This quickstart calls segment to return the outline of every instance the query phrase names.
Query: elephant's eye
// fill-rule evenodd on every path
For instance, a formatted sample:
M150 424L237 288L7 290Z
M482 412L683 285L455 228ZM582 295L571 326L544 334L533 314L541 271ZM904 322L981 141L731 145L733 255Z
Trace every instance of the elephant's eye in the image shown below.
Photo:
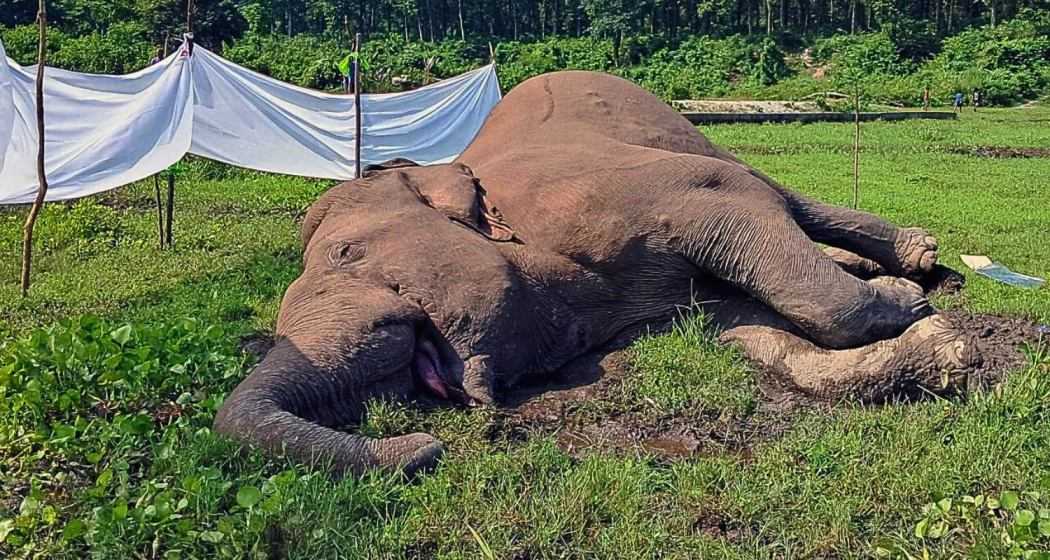
M344 241L336 244L331 247L328 252L328 256L330 264L335 267L343 267L348 266L363 258L366 254L366 249L363 243L348 241Z

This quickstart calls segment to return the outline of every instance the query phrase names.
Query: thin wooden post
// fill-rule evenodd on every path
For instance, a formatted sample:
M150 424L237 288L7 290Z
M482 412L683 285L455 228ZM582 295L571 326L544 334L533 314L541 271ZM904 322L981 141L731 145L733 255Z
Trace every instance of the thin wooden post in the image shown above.
M165 244L164 215L160 188L159 177L156 173L154 176L155 200L157 207L157 217L159 246L163 248Z
M173 245L173 216L175 189L175 177L174 172L169 171L167 178L167 212L165 234L165 240L167 247L171 248Z
M859 101L860 97L860 90L859 86L855 86L854 93L854 120L855 128L853 156L853 177L854 181L853 190L853 209L858 209L860 192L859 185L860 138L861 136L860 115L860 105Z
M490 63L494 65L495 65L496 61L495 52L493 45L490 41L488 44L490 56Z
M355 55L353 61L354 65L353 70L354 92L355 100L354 104L355 108L355 125L356 129L355 138L355 178L361 178L362 174L361 156L362 136L362 118L360 72L360 59L361 33L355 34L354 51Z
M169 169L167 179L167 201L166 224L163 229L164 243L169 249L173 246L173 229L175 198L175 174L173 170ZM192 56L194 44L192 20L194 9L194 0L187 0L186 25L187 31L184 38L187 56ZM159 191L158 194L158 209L159 207Z
M37 167L39 186L37 194L26 220L23 231L23 247L21 277L21 289L22 297L27 297L29 292L32 260L33 236L35 224L44 204L48 187L46 176L45 163L44 90L44 77L46 61L47 31L47 16L45 0L39 0L38 17L39 33L38 50L38 64L36 82L38 148Z

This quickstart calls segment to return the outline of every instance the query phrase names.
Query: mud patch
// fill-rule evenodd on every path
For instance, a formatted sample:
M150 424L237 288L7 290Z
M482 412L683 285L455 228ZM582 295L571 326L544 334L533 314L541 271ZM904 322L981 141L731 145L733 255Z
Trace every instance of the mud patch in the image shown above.
M698 412L675 416L657 414L658 407L627 398L624 384L630 380L630 367L624 346L582 358L562 370L553 384L527 385L507 396L499 410L490 432L490 438L520 442L537 435L552 436L562 450L575 457L596 453L636 454L665 463L695 456L732 455L742 462L749 462L755 445L777 439L788 431L802 411L831 411L831 404L802 395L777 377L756 371L760 394L757 407L748 414L738 416ZM1009 372L1022 366L1025 359L1020 347L1046 337L1033 322L1018 318L976 314L960 310L944 312L959 327L974 334L985 362L971 381L971 388L988 388L999 384ZM706 523L707 531L719 524Z
M1027 319L994 315L976 314L963 310L953 310L944 312L958 327L974 335L984 363L976 374L978 387L985 388L992 387L1002 382L1008 373L1023 366L1025 362L1025 357L1021 350L1024 345L1050 339L1047 335L1040 332L1039 325Z
M1050 157L1050 148L1020 147L973 146L975 147L956 147L949 150L950 153L954 153L986 158L1043 158Z
M637 454L668 461L697 455L734 454L744 461L750 460L750 450L756 443L778 437L788 429L799 401L782 398L777 390L762 398L756 410L745 416L717 415L700 412L676 416L658 414L650 403L628 401L624 385L630 372L627 354L621 347L604 353L582 358L561 371L555 387L527 386L509 395L500 411L499 428L493 435L510 440L522 440L534 435L552 435L562 450L577 457L593 453Z
M924 290L927 294L950 295L959 293L965 285L965 276L958 272L941 264L936 264L932 272L923 278L920 283Z

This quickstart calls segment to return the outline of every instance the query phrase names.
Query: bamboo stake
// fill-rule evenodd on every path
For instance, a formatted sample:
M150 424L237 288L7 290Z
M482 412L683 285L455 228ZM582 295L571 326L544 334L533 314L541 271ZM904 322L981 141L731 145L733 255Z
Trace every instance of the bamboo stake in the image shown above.
M164 248L165 243L164 216L159 179L159 175L154 174L155 200L157 206L158 234L159 244L160 248Z
M39 0L38 19L39 31L38 54L38 63L36 85L38 147L37 168L39 184L37 195L28 215L23 230L23 247L21 277L21 289L22 297L27 297L29 292L32 257L33 236L35 224L44 204L48 187L46 176L45 163L44 88L44 78L46 59L47 31L47 17L45 0Z
M355 54L353 62L354 64L353 73L355 104L355 125L356 129L355 140L355 178L361 178L362 174L361 156L362 134L362 117L361 96L360 73L360 59L361 33L355 34L354 52Z
M860 137L861 139L861 130L859 112L860 114L860 106L859 102L860 96L860 91L859 86L855 86L854 93L854 120L855 128L853 156L853 176L854 180L853 191L853 209L858 209L860 192L859 185Z
M193 33L192 22L192 18L194 11L194 0L187 0L186 25L188 35Z
M173 216L175 189L175 176L173 172L169 171L167 179L168 190L167 191L167 216L165 232L165 241L168 248L173 247Z

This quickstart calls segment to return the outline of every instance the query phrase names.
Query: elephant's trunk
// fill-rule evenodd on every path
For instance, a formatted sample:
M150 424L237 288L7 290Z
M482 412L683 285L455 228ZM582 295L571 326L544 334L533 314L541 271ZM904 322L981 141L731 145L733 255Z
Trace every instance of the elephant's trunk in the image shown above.
M271 454L284 455L296 461L313 465L341 474L362 474L370 470L402 471L409 474L434 464L443 451L441 442L425 433L378 439L332 429L362 418L364 405L352 384L352 375L335 375L322 372L289 340L282 338L248 377L227 398L215 419L215 430L243 442L260 446Z

